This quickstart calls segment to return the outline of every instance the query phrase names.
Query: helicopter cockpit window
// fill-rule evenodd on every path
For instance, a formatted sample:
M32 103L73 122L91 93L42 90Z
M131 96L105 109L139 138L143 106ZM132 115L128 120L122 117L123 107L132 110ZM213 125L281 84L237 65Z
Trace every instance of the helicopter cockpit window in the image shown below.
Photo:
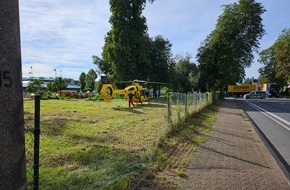
M101 76L102 85L103 84L110 84L109 79L108 80L107 76Z
M134 89L134 87L132 87L127 90L129 91L133 91Z

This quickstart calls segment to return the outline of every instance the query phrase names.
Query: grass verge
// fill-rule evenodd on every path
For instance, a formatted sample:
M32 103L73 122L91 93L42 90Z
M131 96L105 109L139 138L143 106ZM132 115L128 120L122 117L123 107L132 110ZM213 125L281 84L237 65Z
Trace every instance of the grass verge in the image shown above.
M41 105L41 117L40 126L41 130L40 143L40 189L48 190L63 189L131 189L137 184L144 173L152 172L155 180L163 175L157 175L158 171L172 171L176 177L185 177L184 168L189 161L189 154L195 150L195 144L206 141L202 134L210 129L211 123L214 119L214 109L207 108L198 113L193 115L186 120L169 128L166 118L167 108L166 103L155 103L139 105L133 109L129 109L126 100L116 100L109 103L80 100L42 100ZM28 184L32 183L32 162L33 143L34 101L24 101L25 115Z

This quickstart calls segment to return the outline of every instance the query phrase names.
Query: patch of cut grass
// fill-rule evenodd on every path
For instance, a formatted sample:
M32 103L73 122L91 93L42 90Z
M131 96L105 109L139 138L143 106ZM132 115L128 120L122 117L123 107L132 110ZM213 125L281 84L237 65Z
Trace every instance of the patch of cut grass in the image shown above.
M183 176L183 168L187 165L190 160L190 153L195 150L195 143L199 143L203 141L202 133L210 130L210 126L214 119L214 110L208 108L171 127L167 124L167 104L154 102L150 104L144 103L133 109L128 109L128 105L127 101L121 100L115 100L110 103L81 100L42 100L40 113L41 115L40 128L41 132L40 141L40 189L131 189L136 178L140 177L143 171L162 170L166 168L176 172L177 176ZM34 101L24 101L26 136L26 152L33 152L33 137L34 113ZM32 177L28 175L28 181L30 185L32 181ZM32 157L30 153L27 157L29 162L31 162ZM32 170L30 165L28 172Z
M167 107L163 104L147 104L139 105L134 109L128 109L128 105L126 101L122 100L115 100L110 103L81 100L72 101L70 100L42 100L40 113L41 117L40 126L41 133L40 140L40 189L109 189L112 187L127 188L132 185L135 176L142 171L149 167L152 153L160 137L163 136L168 127L166 120L166 113ZM26 134L26 148L27 152L33 152L33 134L32 136L34 121L34 101L24 101ZM32 158L31 154L26 156L31 163ZM29 183L31 184L32 177L28 176Z

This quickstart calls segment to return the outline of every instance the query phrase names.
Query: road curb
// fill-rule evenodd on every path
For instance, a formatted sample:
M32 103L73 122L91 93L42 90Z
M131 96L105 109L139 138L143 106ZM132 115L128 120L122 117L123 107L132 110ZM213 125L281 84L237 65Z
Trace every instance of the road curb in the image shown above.
M246 115L250 122L253 127L258 135L261 139L270 153L273 157L277 163L279 167L282 171L289 184L290 184L290 166L271 142L263 132L258 126L245 111L240 108L240 106L239 105L239 109ZM238 103L237 100L236 102Z

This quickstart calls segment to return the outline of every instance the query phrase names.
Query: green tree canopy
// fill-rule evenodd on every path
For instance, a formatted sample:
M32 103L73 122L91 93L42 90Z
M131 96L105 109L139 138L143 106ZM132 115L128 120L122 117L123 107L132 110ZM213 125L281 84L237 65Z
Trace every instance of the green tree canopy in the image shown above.
M268 79L269 81L279 83L277 84L283 85L288 81L290 81L290 29L284 29L278 38L272 46L260 52L259 57L260 55L259 62L263 64L264 66L259 69L260 74L264 77Z
M82 92L84 92L86 81L86 74L83 72L82 72L79 77L80 84L80 88Z
M53 83L53 84L55 91L59 91L64 90L67 88L67 84L68 85L66 80L61 77L56 77Z
M130 80L133 78L146 78L150 72L149 49L149 38L147 32L146 18L142 14L143 9L145 8L146 0L128 0L124 1L116 0L110 0L110 10L112 14L109 21L112 26L110 30L105 37L105 43L102 54L102 58L94 57L94 63L98 65L99 69L104 73L111 76L116 80ZM148 2L154 2L152 0Z
M43 83L40 79L34 79L33 81L29 83L27 87L27 91L31 93L32 92L36 93L40 93L41 88Z
M187 54L186 56L178 56L174 59L176 60L176 64L174 67L173 87L173 90L176 91L185 93L195 91L199 90L198 89L198 81L199 77L197 65L191 61L191 56Z
M165 39L160 35L159 35L150 40L150 55L149 59L151 64L149 68L150 68L151 72L149 73L148 74L146 79L151 80L149 81L164 82L170 82L172 77L171 72L172 74L174 64L174 60L172 58L172 53L171 48L172 44L166 39Z
M241 81L245 76L245 68L251 66L254 57L253 55L253 51L257 51L259 44L259 39L261 39L265 32L263 28L261 14L265 13L265 10L262 5L254 0L241 0L237 3L230 4L224 6L224 12L218 19L216 27L206 39L198 50L197 58L199 63L200 75L200 84L203 88L208 90L213 89L224 89L225 85Z
M95 87L95 80L97 77L97 76L96 72L92 69L91 68L88 72L88 74L86 74L85 83L85 89L83 90L88 91L93 91Z

